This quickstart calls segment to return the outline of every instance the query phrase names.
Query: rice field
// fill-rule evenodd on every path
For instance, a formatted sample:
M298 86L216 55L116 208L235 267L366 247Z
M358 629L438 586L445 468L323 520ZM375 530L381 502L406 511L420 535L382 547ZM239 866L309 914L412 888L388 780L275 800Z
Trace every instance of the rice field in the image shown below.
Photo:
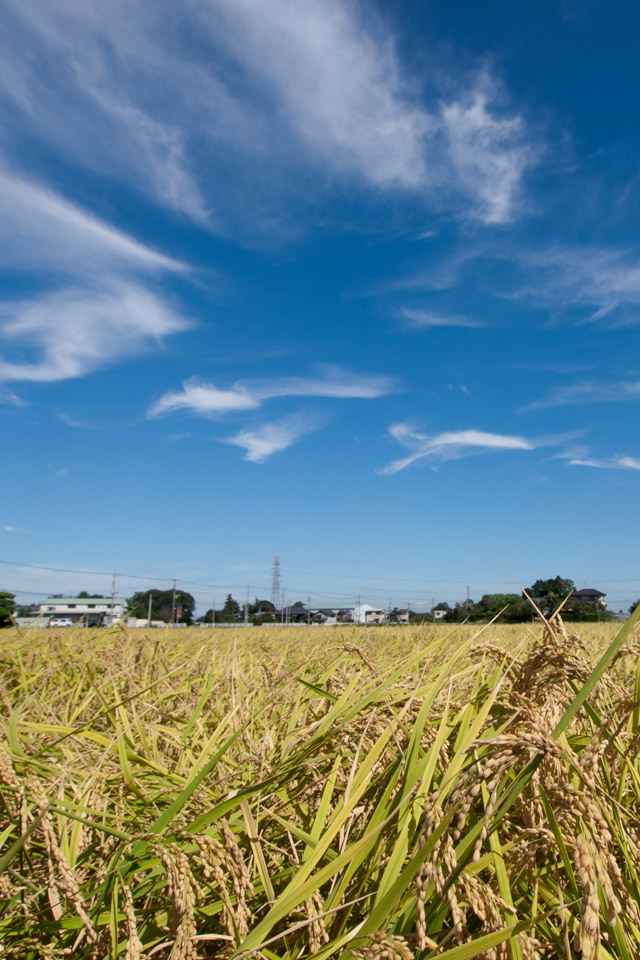
M141 631L115 630L2 631L0 773L0 957L189 960L213 958L350 958L354 960L592 958L633 960L640 955L640 639L633 619L625 624L487 626L458 626Z

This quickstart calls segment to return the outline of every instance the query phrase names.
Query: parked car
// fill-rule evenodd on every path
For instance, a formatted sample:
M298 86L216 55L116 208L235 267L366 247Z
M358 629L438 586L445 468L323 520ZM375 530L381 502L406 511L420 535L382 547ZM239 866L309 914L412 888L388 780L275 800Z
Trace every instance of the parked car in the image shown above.
M49 627L73 627L73 621L68 618L52 618L49 622Z

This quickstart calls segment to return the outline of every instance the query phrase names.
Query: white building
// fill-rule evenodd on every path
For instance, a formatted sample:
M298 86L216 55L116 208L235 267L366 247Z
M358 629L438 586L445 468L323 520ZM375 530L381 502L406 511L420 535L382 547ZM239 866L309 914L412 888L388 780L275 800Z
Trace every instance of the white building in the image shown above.
M107 626L121 620L127 610L127 600L122 598L100 597L101 598L50 597L39 604L39 613L43 623L63 619L70 620L75 624L90 626Z
M387 611L383 609L367 609L363 611L364 615L364 624L381 624L386 622L387 618ZM365 607L364 603L361 607Z

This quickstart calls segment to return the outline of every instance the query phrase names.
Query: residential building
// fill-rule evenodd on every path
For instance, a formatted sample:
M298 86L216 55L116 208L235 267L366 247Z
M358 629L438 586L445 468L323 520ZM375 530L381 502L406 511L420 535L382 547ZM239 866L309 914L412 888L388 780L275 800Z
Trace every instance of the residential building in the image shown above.
M569 597L569 601L574 600L588 605L599 604L606 609L606 594L592 588L585 588L573 592Z
M50 597L39 604L39 613L42 620L47 622L58 619L67 619L80 625L93 626L107 626L121 620L127 612L127 600L122 598L101 597L97 598Z
M364 611L364 624L378 624L385 623L387 619L387 611L380 609L368 609Z

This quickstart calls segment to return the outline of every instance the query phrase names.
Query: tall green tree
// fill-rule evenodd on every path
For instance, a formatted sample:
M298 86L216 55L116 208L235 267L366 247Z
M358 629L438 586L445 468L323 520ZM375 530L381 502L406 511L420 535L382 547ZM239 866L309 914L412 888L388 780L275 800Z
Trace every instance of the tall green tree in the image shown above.
M12 622L12 617L15 611L15 595L7 591L0 591L0 627L10 626Z
M216 619L218 619L222 622L232 622L238 619L241 611L240 604L235 600L231 594L228 594L223 607L220 612L216 614Z
M566 597L575 590L575 584L573 580L561 578L559 575L554 578L545 580L537 580L532 586L527 589L527 593L536 601L536 604L544 615L551 614L562 604Z
M149 600L150 596L152 603L152 620L161 620L167 623L171 622L173 606L173 590L165 590L149 589L151 590L136 592L128 601L130 615L139 618L144 618L148 615ZM188 624L192 623L196 603L194 597L186 591L175 590L175 599L176 621ZM177 610L181 611L178 616Z

